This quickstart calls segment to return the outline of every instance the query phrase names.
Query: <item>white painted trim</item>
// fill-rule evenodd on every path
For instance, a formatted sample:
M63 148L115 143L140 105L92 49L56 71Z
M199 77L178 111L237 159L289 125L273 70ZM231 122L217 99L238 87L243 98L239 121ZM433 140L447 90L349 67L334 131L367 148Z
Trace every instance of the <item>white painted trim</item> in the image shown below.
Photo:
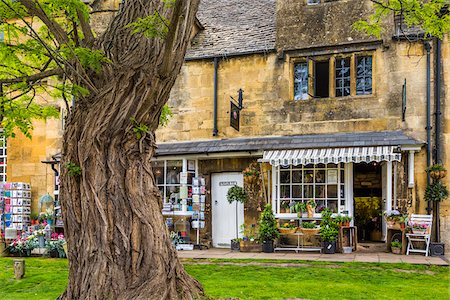
M422 147L421 145L402 145L401 148L402 151L417 151L417 152L421 151Z
M398 167L397 162L394 162L393 165L394 168L393 173L393 208L396 209L397 209L397 177Z
M344 181L345 201L345 205L347 212L348 210L348 215L352 217L352 225L354 222L354 208L353 179L353 163L347 163L349 164L344 164L344 177L345 175Z
M415 151L411 150L410 149L408 156L408 188L414 188L414 165Z
M386 165L387 168L386 173L386 210L388 211L392 210L392 201L393 197L392 188L392 171L393 173L392 166L392 162L387 162Z

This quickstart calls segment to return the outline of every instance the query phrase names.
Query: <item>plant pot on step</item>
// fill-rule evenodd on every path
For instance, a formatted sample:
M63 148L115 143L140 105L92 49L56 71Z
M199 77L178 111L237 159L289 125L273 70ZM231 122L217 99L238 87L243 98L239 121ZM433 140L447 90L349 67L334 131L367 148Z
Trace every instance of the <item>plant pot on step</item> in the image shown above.
M391 248L393 254L400 254L401 252L401 248Z
M240 240L233 239L232 241L231 239L231 250L234 251L240 251Z
M265 253L273 253L274 251L274 245L273 240L271 241L263 241L262 246L262 251Z
M336 250L336 241L331 242L326 241L322 242L323 252L323 253L328 254L335 254Z

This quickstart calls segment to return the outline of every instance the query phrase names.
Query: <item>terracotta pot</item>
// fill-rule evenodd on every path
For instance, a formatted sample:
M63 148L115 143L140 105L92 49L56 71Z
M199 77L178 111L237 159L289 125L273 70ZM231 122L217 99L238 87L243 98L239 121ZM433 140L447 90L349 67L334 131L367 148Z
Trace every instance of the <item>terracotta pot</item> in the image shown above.
M393 254L400 254L401 252L401 248L391 248Z

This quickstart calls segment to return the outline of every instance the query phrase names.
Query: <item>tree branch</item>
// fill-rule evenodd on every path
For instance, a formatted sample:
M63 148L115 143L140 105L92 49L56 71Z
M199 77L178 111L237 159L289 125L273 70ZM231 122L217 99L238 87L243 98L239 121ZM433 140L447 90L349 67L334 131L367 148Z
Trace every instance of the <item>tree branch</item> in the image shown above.
M0 85L3 84L11 84L25 82L29 83L31 82L35 82L43 79L49 77L57 75L61 75L65 72L60 68L56 68L54 69L48 70L43 72L27 76L18 77L16 78L4 79L0 79Z
M32 0L19 0L20 3L27 8L29 14L37 17L46 25L51 33L52 33L59 44L66 44L69 42L69 38L66 33L60 25L54 21L49 18L49 17L38 3Z
M81 28L84 35L84 44L86 45L90 45L94 42L95 38L92 31L91 27L88 21L85 17L80 10L77 10L77 13Z

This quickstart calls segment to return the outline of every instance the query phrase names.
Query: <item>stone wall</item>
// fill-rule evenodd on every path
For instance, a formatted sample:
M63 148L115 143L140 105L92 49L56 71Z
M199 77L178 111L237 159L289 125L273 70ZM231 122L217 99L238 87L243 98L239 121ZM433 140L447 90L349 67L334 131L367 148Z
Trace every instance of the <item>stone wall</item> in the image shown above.
M41 162L47 160L60 151L61 147L62 125L61 120L55 119L51 119L46 121L33 121L34 128L31 141L21 133L17 133L15 138L8 139L7 176L8 181L30 183L32 188L32 212L38 212L38 201L40 197L47 193L53 196L54 188L54 172L49 165Z

